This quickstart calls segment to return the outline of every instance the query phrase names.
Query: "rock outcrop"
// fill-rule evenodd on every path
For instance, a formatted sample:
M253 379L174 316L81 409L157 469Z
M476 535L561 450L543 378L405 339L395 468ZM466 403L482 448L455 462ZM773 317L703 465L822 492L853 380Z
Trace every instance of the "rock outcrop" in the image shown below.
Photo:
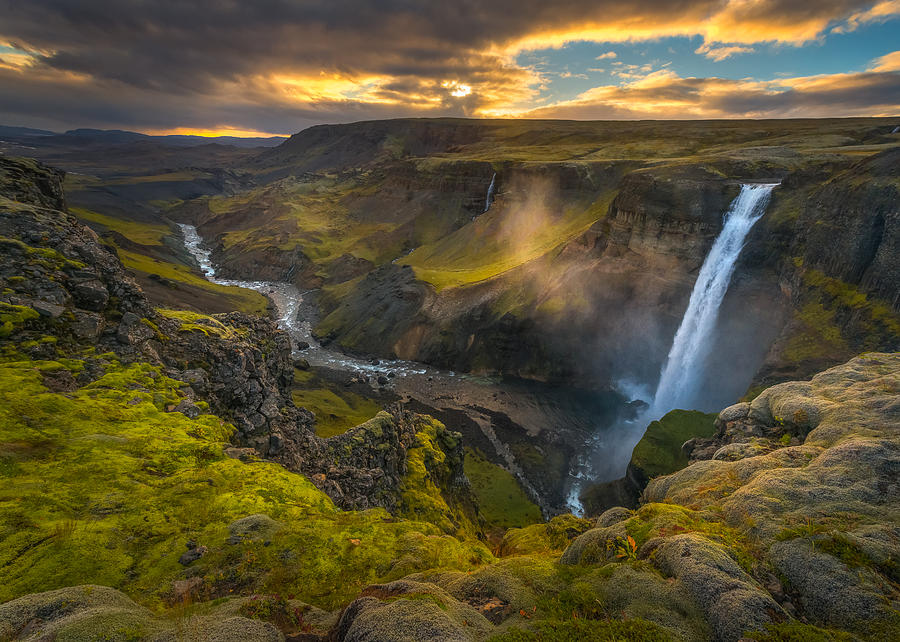
M362 509L379 506L399 511L409 451L419 446L422 419L398 410L329 441L315 435L313 414L295 406L290 394L294 371L289 338L273 321L236 312L211 316L191 312L154 309L119 260L114 250L104 245L96 234L65 211L60 173L29 161L1 158L0 163L0 250L4 259L0 268L0 339L32 359L59 358L71 353L81 354L84 343L91 345L96 355L71 385L82 386L103 375L103 353L112 353L126 362L144 362L163 367L168 376L183 383L180 402L170 408L192 418L209 411L232 422L236 428L234 456L248 458L246 449L310 476L341 508ZM448 502L467 515L468 524L478 524L462 470L462 452L459 440L441 426L432 446L441 457L427 457L423 464L444 486Z

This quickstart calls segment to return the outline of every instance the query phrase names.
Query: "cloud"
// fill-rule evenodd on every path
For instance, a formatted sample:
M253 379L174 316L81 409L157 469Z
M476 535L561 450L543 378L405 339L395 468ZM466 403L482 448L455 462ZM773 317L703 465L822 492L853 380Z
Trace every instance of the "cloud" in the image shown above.
M895 51L875 59L870 67L870 71L880 72L895 71L900 71L900 51Z
M683 78L668 69L658 70L637 78L622 86L611 85L595 87L570 100L517 114L529 118L600 119L678 119L749 118L887 116L900 114L900 71L880 71L880 62L871 70L859 73L846 73L784 78L772 81L739 80L720 78ZM900 55L891 54L879 60L889 58L888 65L898 65Z
M744 53L752 53L756 51L753 47L734 45L724 45L716 46L708 43L705 43L695 50L695 53L703 55L717 62L724 60L734 55Z
M843 33L853 31L868 23L878 22L882 22L895 16L900 15L900 0L883 0L864 10L854 13L847 18L844 24L838 25L831 31L838 33Z
M631 4L612 0L499 0L474 4L461 1L410 4L405 0L267 0L246 2L111 0L0 0L0 42L12 45L0 48L0 120L55 128L71 126L121 127L135 129L214 128L291 133L313 123L412 115L485 116L529 111L550 79L544 68L516 63L521 53L580 40L613 43L681 36L702 37L702 53L717 61L766 41L798 45L820 37L837 24L850 28L897 14L899 0L864 1L855 0L651 0ZM630 82L651 71L619 69L621 79ZM613 59L612 50L599 58Z
M617 57L617 53L613 51L609 51L596 57L595 59L598 60L609 59L613 59Z

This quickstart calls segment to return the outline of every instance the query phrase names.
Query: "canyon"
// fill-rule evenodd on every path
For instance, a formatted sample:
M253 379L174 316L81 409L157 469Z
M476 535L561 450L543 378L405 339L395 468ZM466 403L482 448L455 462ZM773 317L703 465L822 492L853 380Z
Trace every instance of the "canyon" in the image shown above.
M5 590L0 597L0 636L59 635L109 620L158 640L176 636L169 611L187 599L201 605L187 617L207 637L226 624L246 639L386 639L386 624L426 639L529 639L530 631L576 636L602 621L611 638L731 640L766 631L881 639L896 625L897 350L900 337L900 138L889 119L652 122L474 121L458 119L405 119L312 127L273 147L173 146L164 141L6 137L0 162L2 233L3 474L12 484L0 500L6 525L0 534ZM84 480L68 489L51 453L83 467ZM88 562L101 544L111 551L109 567ZM48 584L45 564L61 570Z

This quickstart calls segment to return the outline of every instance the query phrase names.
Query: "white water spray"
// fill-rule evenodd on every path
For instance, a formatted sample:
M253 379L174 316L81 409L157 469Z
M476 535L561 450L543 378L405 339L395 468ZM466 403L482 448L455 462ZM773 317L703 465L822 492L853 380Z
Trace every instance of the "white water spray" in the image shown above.
M494 196L496 177L496 173L494 173L490 182L487 193L486 198L485 205L484 209L482 213L487 212L490 208L492 204Z
M712 333L715 327L720 307L728 288L747 234L764 213L772 191L778 184L745 184L726 215L723 228L705 259L692 292L689 303L666 360L654 398L650 413L655 419L675 408L694 408L698 400L699 387L703 379L703 365L711 348Z

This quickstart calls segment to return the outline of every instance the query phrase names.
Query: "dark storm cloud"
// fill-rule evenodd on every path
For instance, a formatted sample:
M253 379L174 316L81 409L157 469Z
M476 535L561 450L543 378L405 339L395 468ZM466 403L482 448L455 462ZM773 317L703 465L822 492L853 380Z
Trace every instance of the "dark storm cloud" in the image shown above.
M406 115L476 115L527 103L540 79L533 72L515 65L512 55L522 49L561 45L571 39L615 40L642 39L672 35L700 35L708 42L807 41L838 19L862 22L875 2L851 0L766 0L752 3L715 0L651 0L635 3L607 0L516 0L439 2L318 0L265 0L245 2L118 0L0 0L0 39L32 54L28 65L6 66L0 76L0 116L9 121L43 118L80 125L153 128L227 126L289 133L309 123ZM473 88L471 94L452 96L447 82L462 82ZM354 92L353 82L367 89Z

